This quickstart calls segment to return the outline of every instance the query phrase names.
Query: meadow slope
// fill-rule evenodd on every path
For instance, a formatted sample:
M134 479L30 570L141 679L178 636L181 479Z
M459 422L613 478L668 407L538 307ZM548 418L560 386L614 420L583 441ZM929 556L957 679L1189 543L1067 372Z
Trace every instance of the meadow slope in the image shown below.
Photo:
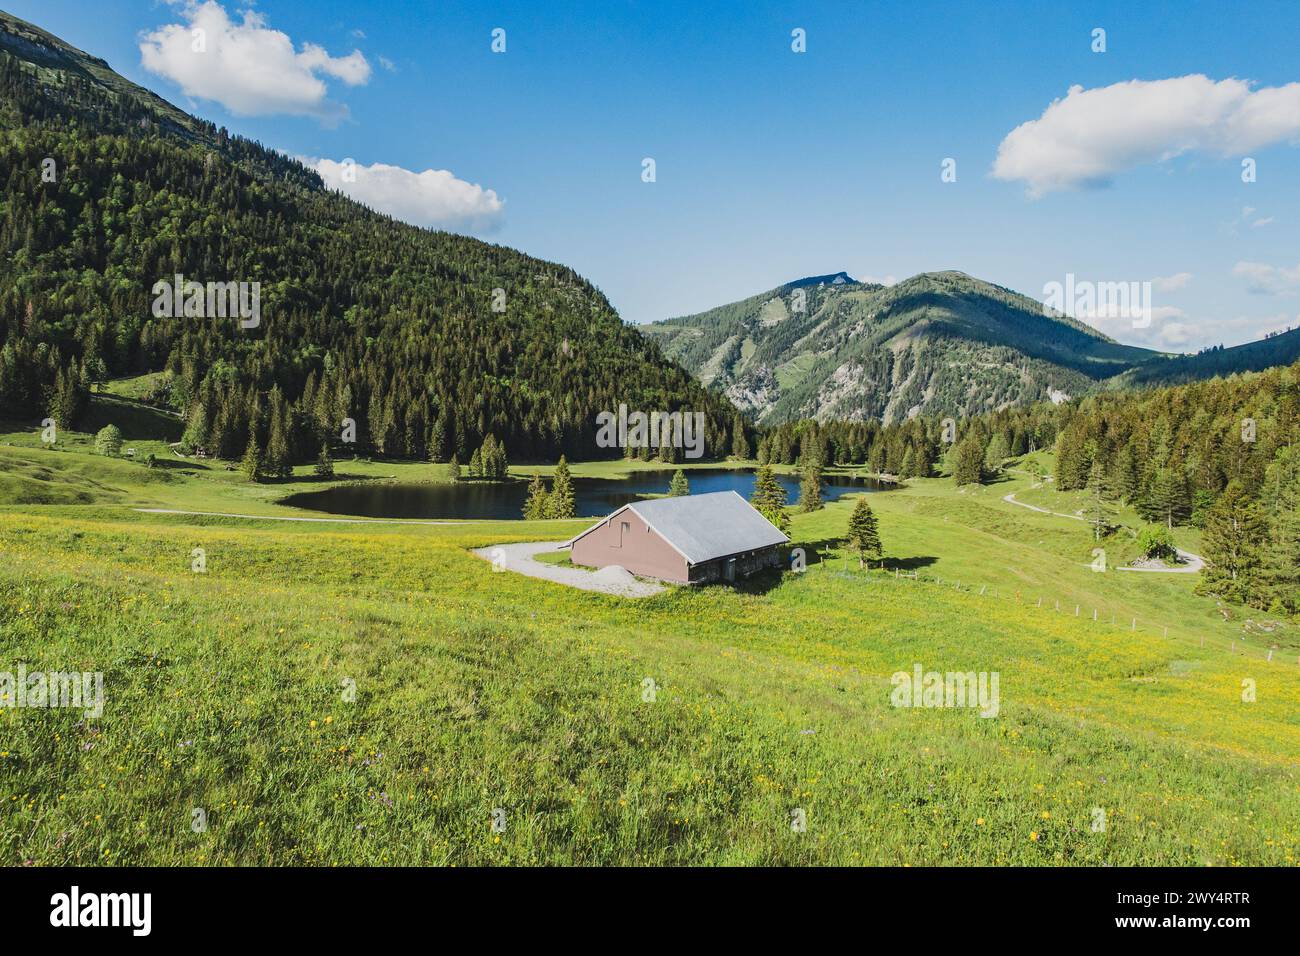
M811 568L737 588L681 589L633 602L500 572L467 552L495 542L567 537L581 522L339 526L139 514L128 504L205 504L218 510L281 512L271 498L293 488L250 485L213 467L159 481L138 464L69 451L0 447L0 480L75 486L90 503L0 506L0 661L7 670L103 670L107 705L99 721L68 710L0 709L0 858L11 864L603 864L1173 864L1293 864L1300 832L1300 667L1290 646L1270 662L1183 577L1089 572L1086 526L1013 508L1000 499L1020 478L964 494L939 479L873 497L893 569L864 572L834 550L852 502L795 519L793 535L812 554ZM892 708L890 673L923 668L1000 673L1000 714L987 720L966 709ZM1098 621L1053 608L1057 599L1101 607ZM192 549L204 548L207 572L191 571ZM192 831L195 807L206 811L208 830ZM1242 680L1254 680L1258 699L1243 702ZM790 828L794 810L805 811L806 832ZM495 809L504 810L505 832L492 832Z

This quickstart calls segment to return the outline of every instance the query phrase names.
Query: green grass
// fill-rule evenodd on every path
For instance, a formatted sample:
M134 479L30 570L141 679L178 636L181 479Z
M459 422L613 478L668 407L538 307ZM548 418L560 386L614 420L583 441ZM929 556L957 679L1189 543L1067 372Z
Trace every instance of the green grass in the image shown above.
M139 514L129 504L270 515L293 513L273 503L286 488L252 485L214 465L183 464L158 483L140 465L68 451L0 446L0 493L34 482L83 491L91 502L0 505L0 669L104 671L106 706L97 722L70 711L0 708L0 861L12 864L900 864L1294 864L1300 832L1300 650L1266 664L1258 642L1228 650L1242 628L1192 593L1193 577L1090 572L1087 526L1018 509L1000 500L1024 478L960 493L938 478L872 497L890 560L924 578L861 571L836 549L852 501L794 518L793 537L814 555L808 572L758 579L739 588L681 588L633 602L493 570L468 549L513 540L566 539L585 522L337 525ZM1001 713L989 720L963 709L894 709L889 676L919 663L927 670L998 671ZM1040 607L1039 595L1111 610L1123 626ZM437 466L357 464L376 476ZM207 810L209 830L191 831L193 808ZM205 550L207 573L191 572L192 549ZM793 809L807 812L807 832L790 830ZM575 474L608 472L616 462L575 466ZM492 833L493 808L506 810L506 832ZM1106 810L1105 833L1090 829L1094 807ZM1257 701L1242 702L1242 679L1256 681ZM658 688L653 702L642 699L646 677Z

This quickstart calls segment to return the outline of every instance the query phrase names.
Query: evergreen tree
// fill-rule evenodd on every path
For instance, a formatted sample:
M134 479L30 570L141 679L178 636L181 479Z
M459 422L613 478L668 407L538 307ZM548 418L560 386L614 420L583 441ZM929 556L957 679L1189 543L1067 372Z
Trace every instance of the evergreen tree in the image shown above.
M460 464L456 455L453 453L446 467L446 476L448 480L453 482L461 480L462 470Z
M809 512L815 511L823 507L822 496L822 470L820 461L815 458L804 463L801 469L800 494L800 511Z
M1247 600L1258 583L1256 578L1261 561L1261 550L1265 536L1265 522L1257 504L1248 498L1241 483L1233 480L1208 513L1202 537L1202 547L1207 563L1200 585L1201 589L1235 600Z
M576 516L575 494L566 457L561 455L555 470L551 490L546 500L546 517L558 519L572 518Z
M1069 427L1060 437L1057 444L1056 479L1057 491L1079 490L1085 487L1091 463L1083 434L1079 427Z
M1086 514L1094 529L1094 541L1100 541L1104 532L1109 526L1116 512L1114 505L1114 493L1103 463L1098 459L1092 462L1086 487L1087 495Z
M953 451L953 473L957 486L980 483L984 480L984 450L982 442L976 434L970 434L959 443Z
M787 493L776 477L770 465L764 465L759 468L756 474L755 488L750 500L751 505L770 522L783 532L787 532L789 525L789 517L786 512Z
M1169 529L1182 522L1190 514L1190 509L1185 480L1180 470L1170 467L1157 468L1153 478L1150 490L1138 507L1139 512L1146 521L1163 521Z
M523 511L523 515L526 520L540 520L549 516L548 500L549 496L540 474L535 474L529 484Z
M471 456L468 469L468 477L472 479L481 477L483 473L482 466L482 458L480 449L475 449Z
M858 498L849 520L847 541L851 550L858 555L861 569L865 560L880 560L882 556L882 545L879 537L876 518L867 501L866 494Z
M749 441L746 436L744 419L738 414L733 417L732 428L732 446L731 453L733 457L742 460L748 460L751 453Z
M1263 592L1258 603L1285 613L1300 614L1300 446L1288 446L1279 450L1267 470L1264 482L1264 507L1271 518L1268 541L1263 553L1262 580Z
M272 412L270 430L263 465L263 472L274 477L288 477L292 471L292 464L288 438L289 426L287 405L278 387L272 389L270 400Z
M672 477L668 493L670 497L676 497L689 495L689 486L687 478L682 470L678 469Z
M315 474L319 477L326 478L334 478L334 463L327 443L323 443L314 470Z
M1138 456L1135 446L1131 442L1125 444L1119 454L1116 465L1116 492L1123 501L1129 504L1134 504L1140 500L1142 492L1142 479Z
M262 468L262 454L257 442L255 428L250 428L250 435L244 456L241 465L241 470L248 479L255 482L259 479Z
M904 454L901 471L901 477L906 478L918 477L916 455L913 445L908 445Z

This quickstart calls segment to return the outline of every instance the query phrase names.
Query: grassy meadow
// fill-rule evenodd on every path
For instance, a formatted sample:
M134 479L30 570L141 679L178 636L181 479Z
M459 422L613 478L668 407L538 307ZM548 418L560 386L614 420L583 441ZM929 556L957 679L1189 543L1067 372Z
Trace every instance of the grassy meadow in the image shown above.
M46 450L30 427L0 433L0 670L103 671L106 707L98 720L75 711L0 708L0 860L9 865L694 864L990 865L1294 864L1300 837L1300 655L1294 627L1260 638L1240 613L1193 594L1194 576L1090 571L1092 535L1086 524L1015 508L1005 493L1049 508L1056 494L1012 468L1001 481L965 492L938 478L872 496L889 562L865 572L838 550L853 498L793 519L792 537L810 553L809 569L728 587L677 588L641 601L604 596L492 569L468 549L502 542L566 538L584 521L338 524L142 513L138 507L287 517L276 498L322 485L305 466L289 481L253 485L220 463L176 459L160 439L169 423L125 394L96 399L96 414L136 414L126 444L160 459L158 468L90 454L90 435L64 435L62 450ZM1000 673L1000 713L890 706L891 673L923 669ZM445 480L439 465L339 461L338 480ZM621 462L576 465L576 475L618 473ZM193 549L204 549L206 572L191 571Z

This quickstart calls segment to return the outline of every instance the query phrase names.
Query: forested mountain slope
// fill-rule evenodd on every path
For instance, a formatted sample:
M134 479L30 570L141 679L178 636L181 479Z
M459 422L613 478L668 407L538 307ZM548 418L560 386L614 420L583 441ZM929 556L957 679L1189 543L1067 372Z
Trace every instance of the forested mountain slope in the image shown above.
M173 373L159 398L186 415L191 442L224 457L238 457L251 441L296 461L315 455L322 440L339 437L344 418L357 422L357 452L466 460L489 432L504 442L513 458L614 454L594 447L595 414L624 402L641 409L700 409L708 413L708 452L729 450L734 411L620 319L602 293L568 268L470 238L406 226L325 189L315 172L283 155L197 119L117 75L104 63L7 14L0 14L0 381L0 414L35 421L50 413L64 426L76 424L93 381L165 369ZM199 282L260 282L260 325L245 329L232 319L153 317L153 284L177 274Z

